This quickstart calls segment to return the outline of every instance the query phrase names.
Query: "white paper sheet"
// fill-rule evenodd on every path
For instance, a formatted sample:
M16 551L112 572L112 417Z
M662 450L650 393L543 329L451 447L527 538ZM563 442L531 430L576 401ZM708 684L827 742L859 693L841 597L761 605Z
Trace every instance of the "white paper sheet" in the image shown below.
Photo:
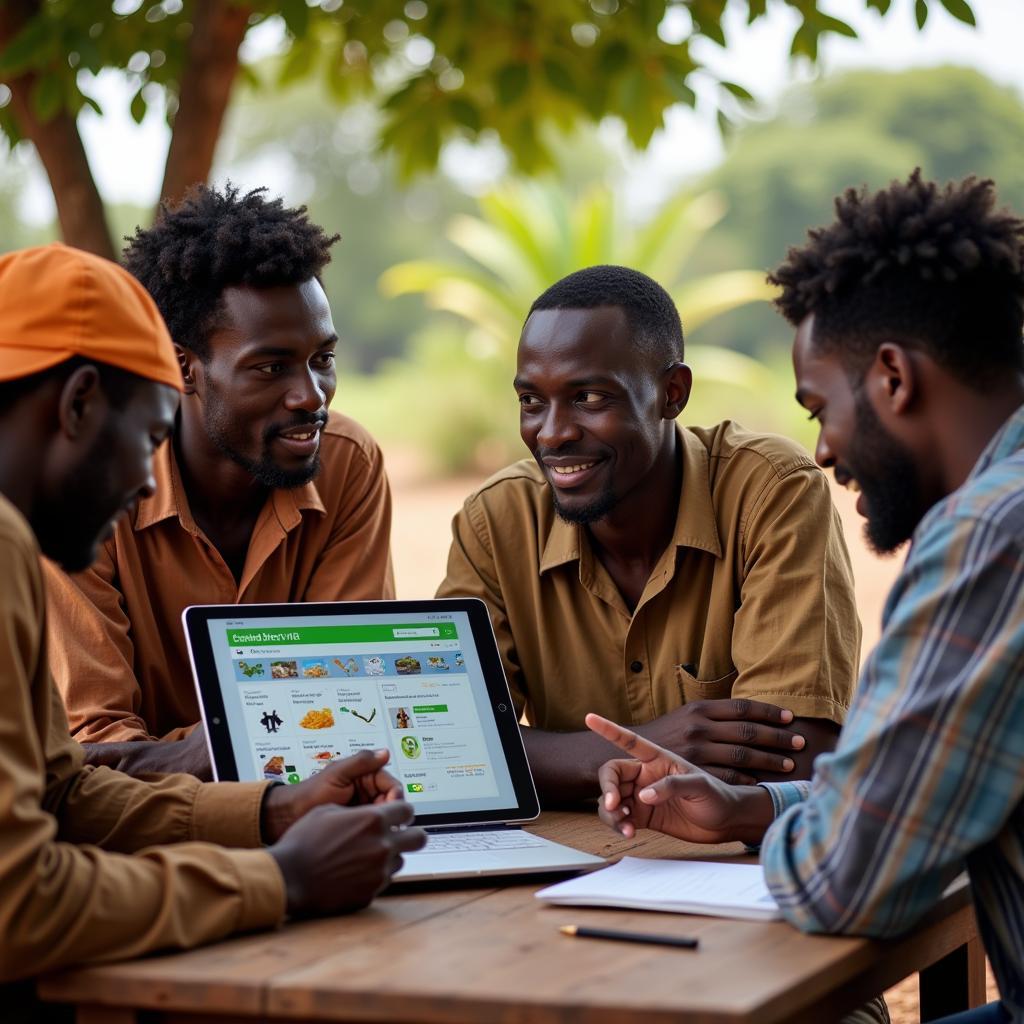
M761 865L648 859L626 857L613 866L548 887L536 893L537 898L547 902L571 905L605 906L761 920L777 919L782 915L766 886Z

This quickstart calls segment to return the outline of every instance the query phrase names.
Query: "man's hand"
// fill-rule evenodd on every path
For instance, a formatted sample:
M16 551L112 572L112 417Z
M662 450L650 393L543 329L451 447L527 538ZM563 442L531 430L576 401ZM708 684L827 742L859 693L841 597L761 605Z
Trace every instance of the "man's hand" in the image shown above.
M387 750L362 750L352 756L333 762L311 778L294 785L278 785L269 789L264 798L261 817L261 830L264 842L275 843L296 822L315 808L323 805L380 804L402 800L402 792L399 782L383 769L390 756Z
M213 777L204 728L199 724L191 733L181 740L170 741L158 740L144 740L108 743L84 743L85 763L93 765L105 765L133 776L157 773L185 773L194 775L202 781L210 781Z
M631 759L609 761L599 769L600 790L599 815L604 822L626 837L632 837L638 828L648 828L691 842L712 844L738 840L758 844L773 817L771 799L760 787L729 785L679 756L596 714L588 714L585 720L589 729L631 755Z
M758 781L750 772L790 773L796 763L790 753L804 749L805 738L785 728L794 719L791 711L766 703L745 699L718 699L688 703L637 729L638 734L730 784L751 785Z
M285 882L288 914L292 916L317 916L356 910L368 905L402 865L402 853L420 849L426 843L426 835L422 828L407 827L413 816L412 806L398 799L387 802L350 808L327 804L315 807L293 825L268 851L277 861ZM277 787L277 789L299 789L295 787Z

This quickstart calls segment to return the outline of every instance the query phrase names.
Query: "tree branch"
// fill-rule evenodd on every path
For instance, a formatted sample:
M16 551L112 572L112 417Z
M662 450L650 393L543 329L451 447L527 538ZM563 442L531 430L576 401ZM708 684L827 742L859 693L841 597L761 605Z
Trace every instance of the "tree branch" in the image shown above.
M193 28L180 81L178 111L175 115L161 192L161 201L177 200L192 184L207 181L239 63L238 50L247 30L251 8L223 0L203 0L194 4Z
M13 115L23 136L32 142L48 176L55 200L62 237L67 244L90 251L112 260L116 257L103 203L90 168L74 116L64 109L47 122L40 121L33 110L31 96L37 75L27 73L8 82L12 95L11 104ZM0 5L0 50L4 47L39 10L38 0L9 0Z

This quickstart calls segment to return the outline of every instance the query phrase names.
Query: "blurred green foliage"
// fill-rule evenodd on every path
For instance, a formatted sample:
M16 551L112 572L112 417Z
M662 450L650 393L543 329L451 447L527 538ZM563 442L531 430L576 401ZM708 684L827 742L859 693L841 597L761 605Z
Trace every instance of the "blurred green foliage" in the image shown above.
M459 262L424 259L397 264L381 277L381 289L388 298L420 291L431 308L454 315L468 327L430 330L416 337L404 361L386 364L370 391L406 395L402 414L391 421L417 439L426 454L443 470L492 469L519 456L517 408L511 386L515 363L515 349L524 317L536 297L555 281L580 268L600 263L619 263L642 270L661 282L674 297L688 330L734 307L771 298L762 273L741 270L683 278L682 272L701 237L725 213L720 197L712 193L695 194L685 191L671 198L643 225L628 224L610 187L593 184L572 201L562 186L550 180L508 184L480 198L480 216L458 215L448 224L447 237L467 258ZM776 429L785 429L790 417L773 413L773 399L763 400L771 374L764 366L739 353L690 347L687 356L698 376L694 402L697 415L720 403L722 388L749 410L761 404L761 422L773 421Z
M1024 104L1015 90L997 85L977 71L958 67L940 67L891 73L872 71L850 72L794 89L783 98L777 115L770 120L751 122L734 136L723 163L701 183L725 196L728 211L703 240L697 255L702 267L710 271L742 265L768 269L779 263L790 245L802 243L807 229L832 220L832 197L849 187L881 188L920 165L927 176L943 181L973 173L996 180L1002 201L1024 211L1024 161L1019 157L1024 136ZM765 359L789 343L790 333L786 324L767 307L751 307L727 315L706 326L701 341L729 346Z
M371 373L381 360L403 355L412 333L423 326L422 304L408 297L383 302L377 291L377 279L390 266L414 253L455 254L444 237L444 225L452 215L473 209L473 200L444 175L435 173L403 187L397 180L393 159L373 153L380 115L369 105L357 102L340 110L331 103L320 83L309 81L287 92L240 90L229 112L215 177L236 177L250 187L263 180L267 166L275 167L275 177L292 180L286 200L291 206L306 201L312 220L341 235L324 274L324 284L331 301L335 325L340 338L339 361L343 367Z
M526 310L540 291L576 265L603 259L623 263L638 261L635 239L655 230L658 217L637 228L622 215L623 167L591 130L545 142L556 156L559 174L527 183L512 180L479 205L442 174L421 177L411 188L400 183L394 159L374 153L381 115L368 103L335 108L320 82L307 81L286 92L241 90L230 116L218 172L255 184L269 161L285 167L289 202L308 201L314 219L343 236L324 278L343 345L338 405L384 438L414 445L437 466L489 468L520 456L510 358ZM697 424L733 416L753 429L776 429L807 442L814 434L790 397L793 388L788 353L792 331L764 301L726 310L736 296L725 275L742 268L768 269L811 227L831 218L831 197L850 185L881 186L921 165L928 175L944 179L973 171L996 179L1003 200L1024 211L1024 162L1018 157L1024 132L1024 104L1013 91L996 85L977 71L949 67L894 73L857 71L793 89L770 120L751 121L734 136L721 166L677 194L678 235L646 269L673 290L682 311L697 386L684 420ZM21 226L16 214L21 175L0 174L0 216L6 225L0 248L40 241L54 235ZM511 197L526 204L512 244L495 236ZM396 264L409 264L405 280L388 274L392 296L377 292L377 279ZM466 301L478 304L493 331L451 309ZM117 209L118 235L146 217L143 210ZM472 254L482 243L503 254L482 263ZM480 277L487 287L467 294L464 283ZM535 251L532 263L516 252L520 242ZM724 294L724 307L714 309L715 281ZM700 294L686 295L685 286L703 278ZM500 278L503 297L487 295ZM718 316L704 317L695 299ZM430 278L440 263L451 272ZM659 231L676 222L666 215ZM414 284L431 290L411 295Z
M633 144L643 148L662 124L665 109L676 103L697 104L690 80L695 71L716 78L692 53L693 41L704 38L727 47L723 26L727 0L409 0L245 0L253 27L275 15L283 20L289 48L270 83L275 90L315 76L341 104L368 97L385 113L379 139L405 176L435 167L444 141L495 135L511 153L519 169L532 173L554 164L540 127L550 120L566 129L610 115L623 118ZM164 93L172 119L187 66L187 48L197 4L214 0L17 0L18 29L0 56L0 81L33 74L30 99L36 116L45 123L63 109L76 114L85 104L102 113L81 73L116 67L129 73L134 89L130 113L141 122L155 90ZM789 53L817 61L820 38L830 35L857 36L851 25L824 10L817 0L780 0L796 15ZM754 97L739 83L720 81L715 101L723 117L735 116ZM976 21L967 0L916 0L919 26L935 7L972 26ZM748 24L767 15L767 0L743 0ZM13 141L21 136L9 110L0 108L0 129ZM861 0L863 8L887 15L892 0ZM678 17L682 30L674 35L658 32L668 14ZM255 69L242 68L249 80L259 79Z

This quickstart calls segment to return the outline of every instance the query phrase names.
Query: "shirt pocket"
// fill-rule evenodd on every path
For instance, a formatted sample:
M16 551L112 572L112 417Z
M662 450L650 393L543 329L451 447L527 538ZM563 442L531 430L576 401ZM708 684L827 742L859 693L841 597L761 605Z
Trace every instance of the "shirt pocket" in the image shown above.
M734 668L727 674L719 678L711 680L700 680L681 665L676 665L676 671L677 684L684 703L705 700L727 699L732 697L732 687L738 676L738 670Z

